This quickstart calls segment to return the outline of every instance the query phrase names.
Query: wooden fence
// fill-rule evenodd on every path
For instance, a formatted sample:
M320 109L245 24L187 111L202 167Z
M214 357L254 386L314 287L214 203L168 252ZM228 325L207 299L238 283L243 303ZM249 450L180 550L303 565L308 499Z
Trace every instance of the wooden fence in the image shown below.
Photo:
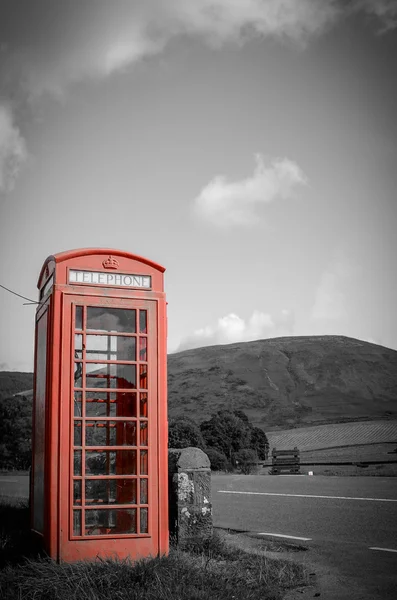
M273 448L272 453L272 466L269 474L277 475L282 473L295 474L300 474L300 452L296 446L293 450L278 450L275 448Z

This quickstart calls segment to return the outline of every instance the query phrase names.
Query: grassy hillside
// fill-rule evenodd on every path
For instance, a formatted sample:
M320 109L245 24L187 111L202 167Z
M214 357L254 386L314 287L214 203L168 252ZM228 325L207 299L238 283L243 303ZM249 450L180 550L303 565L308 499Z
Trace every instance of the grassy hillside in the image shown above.
M181 415L188 416L200 423L219 409L243 410L255 426L259 426L267 432L282 429L340 422L397 419L397 352L374 344L339 336L313 336L309 337L288 337L219 346L205 347L168 355L168 400L170 417ZM32 388L32 373L2 372L0 376L0 399Z
M280 338L218 346L206 347L173 354L168 357L168 399L170 416L186 415L197 421L202 421L221 408L245 411L251 421L265 431L330 423L366 420L397 418L397 352L377 345L341 336L313 336Z
M23 391L32 389L33 385L33 373L15 372L4 371L0 373L0 399L10 397L18 393Z

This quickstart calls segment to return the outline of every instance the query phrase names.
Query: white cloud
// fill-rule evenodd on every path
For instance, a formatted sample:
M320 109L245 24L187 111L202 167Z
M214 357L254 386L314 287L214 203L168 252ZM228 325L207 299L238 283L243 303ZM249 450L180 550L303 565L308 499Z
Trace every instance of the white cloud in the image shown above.
M25 161L27 157L27 150L25 140L20 133L14 122L12 111L4 105L0 105L0 192L9 192L13 190L15 182L22 165Z
M247 321L235 314L231 313L223 317L219 318L215 326L206 326L197 330L183 339L175 351L178 351L212 345L249 341L291 334L294 326L294 319L292 311L285 309L277 315L273 316L267 313L255 310Z
M285 41L292 41L302 46L328 29L343 16L347 17L353 12L362 12L374 15L387 30L396 26L396 0L355 0L355 4L348 6L337 0L242 0L149 0L144 2L132 3L122 6L119 13L116 6L108 16L99 39L93 40L93 51L87 54L89 61L86 65L82 60L74 61L75 72L72 78L79 79L89 74L102 77L125 68L149 56L162 52L170 40L178 36L188 36L197 37L213 48L220 48L229 43L241 44L255 37L270 37Z
M369 15L377 18L381 26L379 33L384 33L397 27L397 0L356 0L355 6L355 10L366 13Z
M180 25L182 31L203 36L209 42L218 45L227 41L239 42L253 35L269 36L292 39L301 42L312 36L322 32L337 16L339 11L335 0L329 0L320 3L316 0L265 0L175 0L169 4L171 15Z
M122 19L117 15L109 17L101 39L97 46L96 53L90 53L91 65L87 65L93 75L106 76L139 61L145 57L161 52L170 40L176 36L187 35L199 38L212 47L219 48L228 43L241 43L255 36L272 37L292 40L303 45L310 37L320 34L335 20L339 13L336 0L328 0L320 3L315 0L225 0L148 0L143 3L132 3L127 7ZM85 77L87 68L80 62L81 75ZM77 62L74 67L80 68Z
M272 202L278 199L292 198L297 187L308 183L304 173L296 163L286 158L273 160L267 168L265 165L262 156L256 155L256 166L252 176L242 180L229 182L224 175L215 176L201 191L194 201L194 209L197 214L218 226L223 227L243 225L250 225L256 222L258 218L256 210L261 205Z
M133 2L99 3L60 3L53 11L45 1L27 10L26 23L30 23L29 35L23 37L23 29L10 37L11 42L3 45L4 56L1 86L9 78L3 74L13 71L18 93L26 96L24 101L37 99L46 93L62 97L70 84L87 79L101 79L129 68L143 60L162 52L170 41L181 36L198 38L212 48L222 48L226 44L243 44L253 38L272 38L281 41L291 41L303 47L313 38L320 35L340 19L359 13L373 16L381 25L381 33L397 27L397 0L352 0L348 3L338 0L169 0L139 0ZM26 144L11 119L11 130L2 112L0 189L12 189L19 169L26 156ZM227 220L231 223L252 223L254 214L237 201ZM206 189L207 194L216 194L227 182L221 177L213 180ZM4 31L9 35L6 17L0 24L0 38ZM281 165L298 168L298 178L303 175L297 166L285 158ZM51 32L43 25L51 20ZM216 210L216 201L222 203L222 198L214 200L212 208ZM4 127L12 132L10 138ZM19 42L20 38L25 40L23 46Z
M29 93L36 97L46 92L61 96L70 83L90 78L102 78L126 69L146 58L162 52L172 39L183 36L198 38L212 48L221 48L226 44L242 44L254 37L270 37L285 41L292 41L303 47L313 36L319 35L335 21L340 13L337 0L254 0L161 0L142 0L135 2L105 4L93 3L84 10L78 5L58 10L53 31L59 31L57 43L50 46L45 33L38 25L32 53L23 51L24 59L27 63L24 76L29 82ZM42 11L42 21L48 16ZM36 11L35 18L40 16Z

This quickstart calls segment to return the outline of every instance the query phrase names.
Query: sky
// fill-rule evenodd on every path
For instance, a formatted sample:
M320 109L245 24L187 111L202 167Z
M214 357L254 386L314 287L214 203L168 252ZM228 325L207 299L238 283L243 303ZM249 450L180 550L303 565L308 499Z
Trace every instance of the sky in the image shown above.
M164 266L169 321L168 348L170 353L190 348L283 336L341 334L397 349L397 121L395 113L397 104L397 0L101 0L2 0L0 11L0 284L33 300L38 298L37 281L43 261L51 254L75 248L98 247L118 248L150 259ZM0 287L0 370L32 371L35 307Z

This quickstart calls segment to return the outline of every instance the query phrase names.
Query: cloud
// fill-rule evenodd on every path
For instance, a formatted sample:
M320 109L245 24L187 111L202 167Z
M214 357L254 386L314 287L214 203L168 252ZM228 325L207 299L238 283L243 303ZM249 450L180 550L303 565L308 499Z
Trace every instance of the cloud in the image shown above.
M0 105L0 192L4 193L12 191L17 177L21 168L27 157L27 149L25 140L20 133L19 129L16 127L11 109L4 105Z
M333 24L342 13L338 0L232 0L148 0L108 2L99 0L95 2L54 3L47 0L38 0L23 6L17 1L8 4L3 11L4 18L0 22L0 37L7 62L11 62L21 71L19 79L23 79L32 96L39 96L45 92L62 94L70 83L90 78L102 78L133 65L146 58L162 52L169 42L176 37L194 37L213 48L221 48L226 44L242 44L255 37L268 37L284 41L289 40L303 46L312 38L321 34Z
M258 217L256 210L259 206L272 202L278 199L285 199L293 196L298 186L306 185L308 180L303 172L296 163L286 158L273 160L267 168L264 162L262 156L257 154L255 170L252 176L238 181L228 182L225 176L219 175L213 178L201 191L194 201L194 210L196 214L218 226L223 227L251 225L257 221Z
M397 27L396 0L320 0L167 0L119 0L114 4L103 0L56 3L43 0L22 4L16 0L6 4L0 26L1 51L5 61L20 70L19 80L23 80L31 95L36 96L48 91L61 95L70 83L88 78L102 78L127 68L148 57L161 53L172 39L183 36L197 38L213 48L222 48L226 44L243 44L253 38L272 38L281 41L292 41L303 47L315 37L319 36L340 20L359 13L372 15L382 26L382 32Z
M365 13L376 18L381 26L378 33L383 34L397 27L397 4L396 0L356 0L355 7L354 7L356 11Z
M219 318L214 327L206 326L195 331L191 334L182 339L178 347L175 351L179 351L189 349L212 345L249 341L291 334L294 327L294 316L291 310L283 309L280 313L275 316L256 310L252 314L250 318L246 321L234 313L231 313L223 317Z
M357 271L357 267L355 267L349 262L341 251L337 251L329 266L323 273L321 277L315 294L315 298L311 313L311 319L314 321L337 321L347 317L347 296L346 291L349 283L352 277Z
M381 33L397 27L397 9L395 0L351 0L347 3L340 0L169 0L121 0L110 2L105 0L72 2L54 2L47 0L28 2L14 1L3 4L0 22L0 87L15 111L16 104L31 105L46 93L62 98L73 83L89 80L100 80L129 69L141 62L163 52L171 40L182 37L198 39L211 48L222 48L227 44L243 44L254 38L270 38L304 47L314 38L319 36L340 20L359 13L373 16L374 20L381 24ZM6 155L1 155L2 189L12 189L20 166L26 155L26 145L12 119L13 142L8 138ZM253 214L240 206L235 206L230 220L239 222L252 221ZM221 178L212 182L215 189L226 182ZM4 176L5 162L8 175Z
M302 42L312 36L320 33L337 17L339 10L335 0L330 0L320 3L316 0L266 0L179 0L170 3L172 17L180 24L181 31L202 36L209 42L216 45L230 41L235 42L240 42L254 35L289 38L295 41Z

